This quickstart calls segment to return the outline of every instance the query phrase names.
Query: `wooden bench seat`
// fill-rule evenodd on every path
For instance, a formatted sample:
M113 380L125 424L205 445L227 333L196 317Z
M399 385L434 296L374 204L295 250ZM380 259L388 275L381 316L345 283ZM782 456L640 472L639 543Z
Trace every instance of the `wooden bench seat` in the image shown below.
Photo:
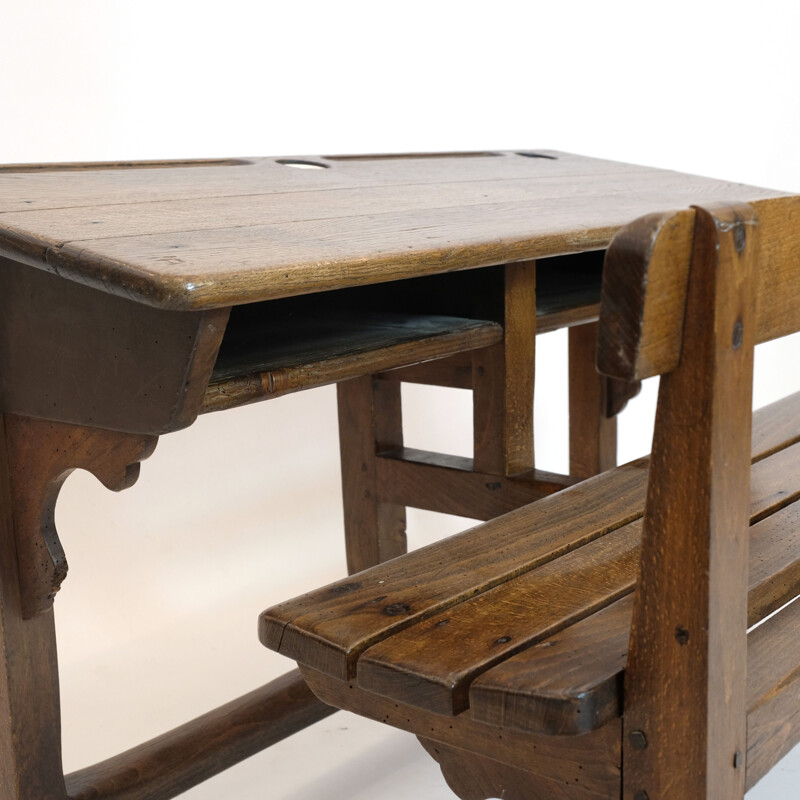
M269 609L261 615L260 634L263 644L301 663L343 680L356 680L361 688L443 714L458 714L470 706L470 685L483 674L472 690L475 719L542 733L580 733L598 727L620 711L616 680L625 662L613 645L627 653L631 603L615 602L633 591L638 563L648 459L640 459L465 532ZM750 600L749 625L753 625L800 593L800 537L793 536L800 511L800 392L754 414L751 503ZM568 681L575 656L569 645L571 638L604 641L603 658L577 658L584 670ZM515 725L499 703L512 706L523 698L541 711L533 716L521 708ZM584 527L565 522L566 510L584 509ZM587 616L613 605L606 613Z
M440 764L451 786L464 800L607 797L628 800L740 799L800 738L800 580L800 393L750 414L754 342L800 329L800 293L756 278L776 270L800 275L800 203L792 199L762 227L768 237L759 252L759 220L749 206L702 209L644 218L617 235L607 256L601 305L598 362L605 374L631 381L662 374L652 456L606 472L473 529L269 609L260 617L261 642L298 661L309 684L322 700L414 731Z

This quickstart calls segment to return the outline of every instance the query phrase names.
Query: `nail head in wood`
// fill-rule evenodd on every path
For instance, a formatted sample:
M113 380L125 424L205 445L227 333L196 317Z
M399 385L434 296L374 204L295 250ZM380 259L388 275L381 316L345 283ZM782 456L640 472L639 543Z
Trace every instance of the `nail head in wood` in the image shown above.
M741 347L743 340L743 325L741 320L737 320L733 327L732 342L733 349L738 349Z
M629 739L633 748L639 751L647 749L647 739L645 733L639 730L630 732Z

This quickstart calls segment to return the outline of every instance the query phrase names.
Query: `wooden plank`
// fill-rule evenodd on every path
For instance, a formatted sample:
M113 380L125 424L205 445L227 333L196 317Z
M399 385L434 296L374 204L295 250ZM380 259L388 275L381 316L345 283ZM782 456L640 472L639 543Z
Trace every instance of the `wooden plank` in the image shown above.
M540 733L576 735L599 727L621 714L623 671L627 661L633 597L629 595L495 667L476 679L470 689L470 713L476 721L505 728ZM800 503L793 503L751 526L748 590L748 625L754 625L800 594L800 543L796 534L800 524ZM755 675L761 674L748 657L749 670ZM777 466L776 473L793 467L785 463ZM776 498L776 494L768 490L768 497ZM586 659L586 652L592 652L591 660Z
M0 254L145 303L181 309L218 307L314 291L605 248L616 230L642 214L718 198L756 200L780 193L656 170L559 154L553 159L526 158L510 153L497 157L322 162L323 170L294 170L269 158L248 165L35 173L0 173L0 216Z
M442 359L433 360L381 373L379 377L386 380L395 380L403 382L472 390L472 357L470 353L459 353Z
M469 707L469 686L478 675L514 654L554 634L633 590L639 557L640 525L633 522L495 588L484 592L389 637L367 649L359 659L357 671L358 685L365 690L448 716L459 714Z
M634 590L640 556L641 520L637 520L554 560L428 618L377 643L363 653L357 665L358 685L369 691L448 715L459 714L469 706L469 686L483 672L592 614ZM796 517L794 513L758 533L753 546L753 567L760 582L753 613L765 613L784 603L800 585L800 567L793 562L798 546L786 542L787 530ZM753 466L750 517L754 522L800 498L800 482L795 477L800 471L800 445L794 445ZM776 570L773 582L767 569Z
M559 491L577 482L569 477L538 470L520 473L511 477L475 471L473 459L406 448L382 452L377 462L378 490L379 496L392 503L480 520L488 520Z
M474 722L468 714L448 717L391 700L362 690L356 684L342 681L308 668L301 668L301 672L316 695L326 703L446 745L481 754L502 764L528 770L540 776L576 786L611 800L618 800L620 783L621 727L619 721L571 741L557 740L552 737L521 733L506 737L491 727Z
M202 412L221 410L310 388L339 382L421 360L432 359L487 346L502 340L503 330L497 323L422 315L374 314L362 321L347 314L347 319L332 316L317 324L303 325L301 321L288 332L275 332L275 338L270 338L271 326L263 331L266 347L256 346L225 359L224 343L205 394Z
M643 506L647 461L639 460L573 486L476 528L414 551L402 558L363 572L357 578L341 581L274 607L261 615L259 632L263 644L309 666L342 678L353 677L359 653L384 637L447 608L478 592L488 589L567 552L639 517ZM492 544L491 558L487 558L487 542Z
M690 250L694 225L694 210L669 214L658 214L641 219L624 231L610 249L604 274L598 366L603 373L625 380L637 380L674 370L679 362ZM760 343L800 330L800 272L794 268L800 260L800 196L771 201L754 201L762 242L759 260L759 280L755 342Z
M536 319L536 266L533 261L507 265L504 270L504 308L503 341L501 345L473 352L473 435L475 468L481 472L509 475L534 468L533 410Z
M546 313L537 316L537 333L548 333L566 327L597 322L599 315L600 302L586 304L574 307Z
M778 450L800 441L800 393L799 391L754 411L751 447L754 461L767 457Z
M23 619L20 594L22 590L17 558L13 513L12 475L14 466L9 460L4 417L0 414L0 796L17 800L40 800L45 797L66 800L61 764L61 724L55 628L52 610L29 619Z
M549 800L595 800L609 796L586 792L581 786L571 783L544 778L527 769L511 767L488 758L482 753L476 753L451 747L420 736L420 742L429 754L437 761L448 785L461 800L490 800L494 798L508 798L512 800L536 800L545 796Z
M598 372L595 366L597 347L598 324L570 327L568 337L569 397L569 475L579 478L586 478L616 466L617 454L617 430L616 417L608 415L607 379Z
M263 749L328 716L337 710L317 700L296 669L259 688L165 734L100 763L82 769L65 776L69 800L169 800Z
M356 572L400 555L406 551L406 518L405 507L380 496L377 485L377 450L385 448L402 446L403 438L400 387L398 383L378 380L368 374L337 384L337 397L345 538L348 572Z
M265 645L333 675L353 677L356 659L370 645L402 629L452 607L478 592L487 590L621 526L641 516L647 462L643 460L616 469L457 536L416 551L395 562L336 583L269 610L262 615L259 632ZM779 509L792 502L800 490L792 481L800 459L800 447L796 446L774 454L753 467L753 518L761 518L767 509ZM772 452L780 435L794 442L798 433L798 417L789 415L781 426L771 418L776 411L792 412L797 401L784 400L755 413L752 457L759 459L764 448ZM486 553L487 542L492 542L492 553ZM777 590L772 601L782 596Z
M69 175L63 172L24 175L10 167L0 178L0 213L110 206L118 204L135 205L152 202L164 203L184 200L288 193L295 194L357 188L417 186L517 180L552 183L579 176L593 177L598 181L659 181L682 187L720 187L732 184L662 170L550 151L556 159L528 159L517 157L460 160L456 159L396 159L382 163L330 163L318 156L299 157L328 167L320 170L296 170L279 163L289 158L234 159L251 163L200 168L196 166L158 169L84 170ZM25 165L23 172L31 172L31 165ZM587 190L596 191L596 184Z
M753 366L758 278L759 230L752 207L739 205L697 209L679 367L661 378L643 534L639 591L635 594L630 646L625 680L623 797L631 798L639 791L658 798L667 795L726 799L743 797L746 720L748 517ZM645 748L635 746L641 736L649 742Z
M188 426L198 414L228 318L228 309L197 313L176 312L144 307L127 299L110 295L0 258L0 391L5 412L136 433L159 434Z
M796 634L800 628L800 602L796 601L748 634L747 728L746 787L751 788L785 755L800 741L800 637Z

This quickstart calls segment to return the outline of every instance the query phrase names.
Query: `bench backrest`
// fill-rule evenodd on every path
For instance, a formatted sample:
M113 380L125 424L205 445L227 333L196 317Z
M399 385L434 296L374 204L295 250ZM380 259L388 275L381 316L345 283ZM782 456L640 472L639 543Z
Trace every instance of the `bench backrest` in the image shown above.
M647 215L627 226L613 240L605 262L598 351L598 368L603 374L629 381L639 380L672 371L678 366L682 337L683 321L697 210L693 208L671 213ZM761 250L757 257L759 278L755 342L759 343L800 331L800 195L755 201L750 206L757 221Z
M645 217L627 227L615 238L607 254L601 307L598 367L604 373L630 381L662 374L644 520L640 567L625 680L623 796L743 797L746 732L748 514L753 356L754 344L800 330L800 198L790 197L743 205L708 207Z

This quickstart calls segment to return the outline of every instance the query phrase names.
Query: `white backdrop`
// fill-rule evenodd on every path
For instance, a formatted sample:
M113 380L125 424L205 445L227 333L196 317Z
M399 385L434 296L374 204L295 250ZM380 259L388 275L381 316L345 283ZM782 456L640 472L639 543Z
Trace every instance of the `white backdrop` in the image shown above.
M210 157L423 150L555 148L800 192L800 101L798 97L800 6L795 0L708 2L449 2L184 2L136 0L0 0L0 162ZM271 678L287 666L256 642L255 618L267 605L341 575L343 568L334 392L329 387L202 419L192 429L163 438L135 488L114 496L82 472L68 480L58 506L58 523L72 568L57 603L62 674L66 768L73 769L137 743ZM340 714L185 795L197 800L225 797L305 799L450 797L435 768L411 738ZM470 404L464 392L415 388L406 395L407 440L413 446L469 453ZM565 339L555 333L538 339L537 376L549 392L536 400L537 456L543 468L566 468ZM757 406L800 388L796 372L777 365L793 344L760 347L757 358ZM649 384L621 421L620 461L648 451L655 387ZM796 751L750 797L795 798L800 780L800 754ZM413 546L464 526L467 522L412 512L409 531Z

